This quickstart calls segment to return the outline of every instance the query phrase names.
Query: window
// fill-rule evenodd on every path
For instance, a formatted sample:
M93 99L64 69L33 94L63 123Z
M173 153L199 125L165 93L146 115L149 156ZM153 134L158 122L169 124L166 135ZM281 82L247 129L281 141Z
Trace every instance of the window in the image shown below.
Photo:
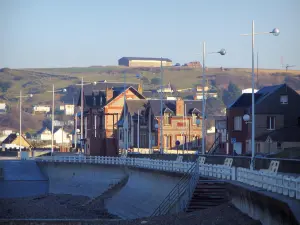
M237 131L241 131L242 129L242 117L238 116L236 117L234 117L234 130Z
M119 140L123 140L123 129L120 129L120 133Z
M281 149L282 148L282 144L279 142L277 142L277 149Z
M193 113L192 116L192 124L195 125L197 124L197 114Z
M288 104L288 95L284 95L280 96L280 103L283 104Z
M171 123L171 114L169 113L164 113L164 125L170 125Z
M275 116L268 116L267 119L267 129L270 130L275 130Z
M166 145L165 146L166 148L170 148L171 146L170 142L171 144L171 136L165 136Z

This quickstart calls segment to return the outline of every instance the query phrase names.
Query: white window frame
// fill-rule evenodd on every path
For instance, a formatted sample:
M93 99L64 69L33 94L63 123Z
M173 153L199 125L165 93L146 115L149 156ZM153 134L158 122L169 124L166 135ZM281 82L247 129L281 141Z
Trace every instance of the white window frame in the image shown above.
M283 104L288 104L288 95L281 95L280 98L280 103Z
M234 131L242 131L242 117L241 116L238 116L234 117Z
M267 119L268 127L267 125L267 130L275 130L276 128L276 117L274 116L268 116ZM272 125L272 118L273 120L274 118L273 122L274 121Z

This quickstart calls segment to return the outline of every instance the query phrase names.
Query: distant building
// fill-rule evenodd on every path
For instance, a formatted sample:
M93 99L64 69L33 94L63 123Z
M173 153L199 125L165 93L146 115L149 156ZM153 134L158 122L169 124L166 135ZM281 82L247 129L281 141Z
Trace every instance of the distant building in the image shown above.
M192 68L201 68L202 66L200 62L198 61L194 61L192 62L187 63L183 66L186 66Z
M242 92L242 94L247 93L252 93L252 88L246 88L248 89L243 89ZM254 93L255 93L259 90L256 89L254 89Z
M54 133L54 139L56 144L67 144L71 143L72 139L72 138L71 134L70 134L61 128L57 129Z
M52 135L51 131L47 128L42 128L41 130L37 132L37 136L38 140L44 141L48 141L52 139Z
M49 113L50 111L50 106L40 105L35 106L33 108L33 112L36 113Z
M64 111L64 114L67 115L74 115L75 107L73 104L63 104L65 105L60 105L60 106L59 110L62 111Z
M119 66L136 67L160 67L161 65L161 60L163 66L172 66L172 60L171 60L167 58L155 58L137 57L123 57L118 60L118 64Z
M7 109L6 107L6 103L0 103L0 114L2 114L6 113Z
M22 136L21 137L21 141L18 139L20 139L20 135L16 135L15 133L11 133L2 143L2 149L18 149L20 145L21 149L28 148L32 147L31 146L29 142Z

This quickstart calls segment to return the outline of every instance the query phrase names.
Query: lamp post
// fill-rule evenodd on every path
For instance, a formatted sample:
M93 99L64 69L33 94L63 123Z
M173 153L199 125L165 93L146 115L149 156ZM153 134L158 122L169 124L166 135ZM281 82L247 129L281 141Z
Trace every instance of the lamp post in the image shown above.
M252 122L251 120L252 127L251 132L252 130L251 139L251 151L252 153L251 158L250 169L252 169L252 171L255 167L255 100L254 95L255 83L254 64L254 37L255 35L264 34L274 34L272 35L277 36L281 33L280 32L278 28L274 28L271 32L263 32L255 33L254 28L254 19L252 22L252 33L250 34L241 34L241 36L250 36L251 34L252 40L252 108Z
M60 92L65 92L68 90L64 89L57 89L56 91L53 83L52 87L52 91L48 91L46 92L51 92L52 94L52 118L51 135L51 156L53 155L54 149L54 116L55 106L54 101L55 97L55 93Z
M199 127L201 123L200 117L197 117L196 122L197 127ZM199 151L198 149L198 153L199 155Z
M19 111L20 109L19 122L19 146L20 158L21 156L21 145L22 129L22 98L34 97L33 96L32 94L26 95L22 95L22 90L20 90L20 94L19 96L15 96L20 99L20 106L18 107L20 107Z
M203 45L203 55L202 72L202 121L202 153L204 156L205 152L205 124L204 122L206 117L205 110L206 101L205 92L205 68L206 50L206 44L204 40ZM221 51L215 52L211 52L207 54L219 53L220 55L224 55L226 54L226 50L224 49L219 50Z
M161 58L160 75L161 82L160 87L160 153L163 154L163 73L162 56Z

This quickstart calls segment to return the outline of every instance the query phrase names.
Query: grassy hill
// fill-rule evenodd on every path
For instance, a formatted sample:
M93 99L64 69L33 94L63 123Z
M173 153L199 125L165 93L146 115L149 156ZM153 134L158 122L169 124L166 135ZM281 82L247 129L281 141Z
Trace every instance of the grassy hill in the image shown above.
M90 82L102 80L124 82L124 74L126 74L126 81L136 83L140 82L136 77L137 72L144 77L144 89L155 88L155 85L151 85L151 79L160 77L160 68L134 68L110 66L108 67L94 66L92 67L80 68L74 67L70 68L22 69L7 69L9 68L0 69L0 102L7 102L11 109L17 109L19 99L15 96L19 95L20 89L25 94L33 93L33 98L24 98L23 105L29 112L33 104L52 104L52 93L46 91L52 90L52 83L57 88L73 87L73 92L71 96L76 103L77 97L74 90L74 84L79 84L82 76L86 82ZM232 82L238 85L242 89L251 87L251 69L236 68L223 71L218 68L209 68L206 74L208 80L214 80L218 89L226 89L229 83ZM202 83L202 69L192 69L176 67L169 68L164 68L164 84L171 82L177 88L189 88ZM296 90L300 90L300 71L291 70L287 72L283 70L276 70L260 69L258 78L259 86L272 85L278 84L286 82L290 86ZM16 112L12 110L12 117L7 118L0 115L0 128L4 127L3 121L7 119L12 119L18 116ZM65 94L61 93L55 94L56 104L60 103ZM31 122L36 125L34 116L28 116L27 120ZM13 123L6 123L5 127L13 126L18 127ZM36 121L42 121L41 117ZM33 126L38 128L38 125Z

